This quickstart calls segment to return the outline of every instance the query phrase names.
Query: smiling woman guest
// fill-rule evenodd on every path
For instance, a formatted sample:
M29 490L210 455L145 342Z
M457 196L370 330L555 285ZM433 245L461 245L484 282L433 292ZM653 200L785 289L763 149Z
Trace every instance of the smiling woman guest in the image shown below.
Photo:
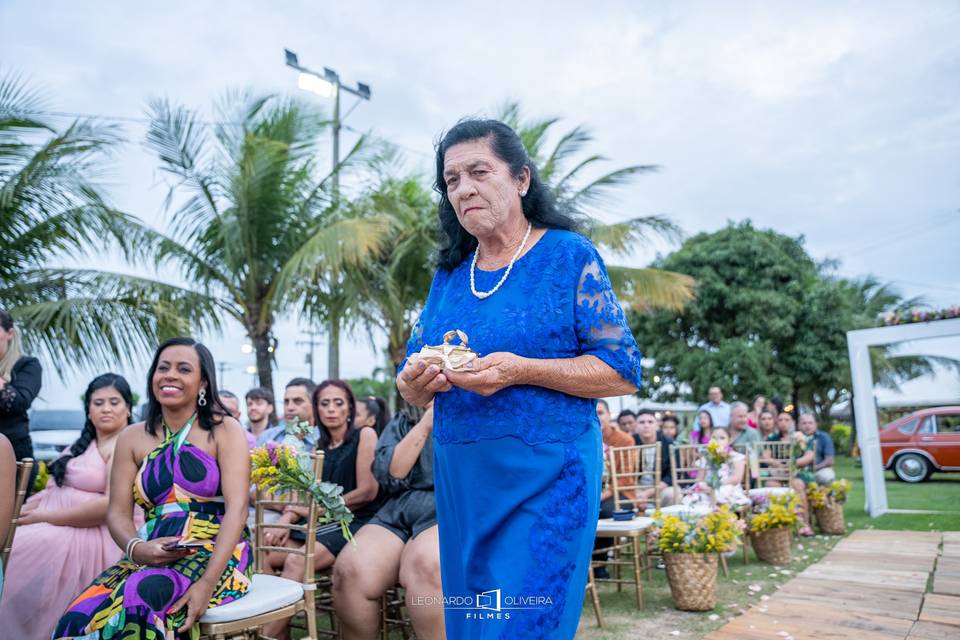
M601 437L594 399L634 393L640 383L640 353L613 290L602 259L588 238L574 232L574 221L557 208L516 133L500 121L467 119L457 124L439 142L436 155L436 187L440 194L439 218L443 234L438 268L424 309L408 343L407 356L396 381L405 400L422 407L434 400L434 469L443 592L446 599L471 597L494 589L517 602L522 597L538 604L527 609L514 608L495 619L478 619L477 613L449 607L444 614L448 638L573 638L579 621L599 510L602 468ZM423 346L440 344L446 331L462 330L481 357L466 371L443 370L414 356Z
M0 618L9 637L43 640L49 639L57 619L76 594L105 569L120 558L122 551L113 540L106 525L109 471L118 435L130 422L133 401L129 383L121 376L108 372L91 381L84 395L85 423L80 436L60 458L50 465L50 478L45 489L32 497L23 505L13 548L6 592L0 603Z
M183 637L207 608L235 600L248 591L252 548L244 525L250 472L249 455L243 429L219 401L213 358L208 349L191 338L173 338L158 347L147 376L148 402L145 421L126 428L117 439L111 476L107 522L114 541L125 551L125 558L102 573L70 606L60 619L52 638L63 638L164 637L168 629ZM134 523L134 504L144 509L146 522L138 531ZM182 540L197 546L175 546Z
M360 426L356 423L356 401L350 385L341 380L331 379L318 384L313 395L313 410L319 424L320 437L317 447L325 452L322 480L340 485L343 489L343 500L354 516L349 526L352 536L372 518L383 503L379 485L372 470L378 436L372 427ZM317 527L314 566L317 571L331 567L347 542L338 523ZM302 581L305 571L304 556L290 553L274 553L268 555L267 563L275 569L282 569L281 575L293 581ZM264 542L272 546L302 546L306 539L300 531L290 535L290 529L272 528L265 531ZM264 635L282 640L288 637L288 620L282 620L264 626ZM306 517L306 508L291 506L286 509L279 521L291 523ZM375 548L363 552L378 553Z

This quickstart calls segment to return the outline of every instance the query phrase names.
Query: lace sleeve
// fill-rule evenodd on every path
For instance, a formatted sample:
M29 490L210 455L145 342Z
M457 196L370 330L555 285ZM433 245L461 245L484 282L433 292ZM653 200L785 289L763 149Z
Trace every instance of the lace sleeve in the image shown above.
M581 354L589 354L598 357L619 373L624 379L639 388L641 384L641 353L627 323L625 315L616 297L601 257L593 250L582 269L578 283L575 312L575 323Z

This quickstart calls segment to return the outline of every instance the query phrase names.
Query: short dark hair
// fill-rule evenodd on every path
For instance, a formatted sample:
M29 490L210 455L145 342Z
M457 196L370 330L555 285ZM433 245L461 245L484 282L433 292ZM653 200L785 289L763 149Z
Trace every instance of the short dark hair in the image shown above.
M311 379L303 377L295 377L288 382L285 388L289 388L293 386L303 386L306 388L308 395L312 397L318 385Z
M663 417L661 421L661 425L662 425L668 422L672 422L675 426L679 427L679 421L677 417L673 414L668 414Z
M256 387L249 390L245 395L245 400L249 401L252 400L263 400L270 404L275 406L275 399L272 391L264 387Z
M636 412L636 417L639 417L638 418L643 415L650 415L656 418L656 412L650 409L641 409Z
M632 410L626 409L619 413L617 417L617 421L624 417L636 417L637 413L636 415Z
M220 390L218 395L222 398L226 398L239 399L236 394L228 390Z
M603 405L609 413L609 404L606 400L602 399L597 399L597 403Z
M460 264L477 246L477 240L462 227L448 198L444 170L445 153L454 145L475 140L488 140L491 149L497 157L508 165L512 176L518 179L526 166L530 173L530 183L526 195L521 198L523 215L534 227L575 230L577 224L573 216L559 210L550 190L542 180L521 139L513 129L503 122L494 119L464 118L442 136L436 146L436 176L435 189L440 195L438 212L441 229L441 244L439 252L439 266L448 271Z

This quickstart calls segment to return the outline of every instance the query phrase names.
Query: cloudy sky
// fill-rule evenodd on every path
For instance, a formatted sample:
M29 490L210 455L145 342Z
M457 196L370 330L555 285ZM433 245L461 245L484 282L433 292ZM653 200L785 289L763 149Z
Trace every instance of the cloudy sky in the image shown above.
M293 49L306 66L335 68L347 82L364 81L372 87L374 99L357 107L346 123L356 130L370 130L407 148L412 162L428 162L435 136L463 115L488 113L505 99L519 99L529 114L562 116L568 126L586 122L597 137L593 149L611 158L610 167L641 163L662 165L661 172L639 179L607 214L610 220L651 213L666 214L689 234L748 218L760 226L803 237L815 258L838 258L844 275L873 274L939 307L960 303L960 37L960 5L956 2L554 2L506 3L163 2L137 8L130 3L0 0L0 62L46 92L51 110L142 119L147 98L160 95L205 110L228 87L295 93L295 73L283 64L283 48ZM124 124L130 142L117 152L108 190L116 205L162 226L166 186L153 158L142 148L143 123ZM225 386L242 393L250 384L241 330L235 326L222 336L207 339L217 359L228 364ZM278 381L306 373L295 317L279 326ZM368 375L380 360L362 334L343 346L342 371L347 377ZM47 406L74 406L88 376L85 372L61 382L50 376L42 394ZM960 355L960 339L909 347L914 350ZM916 393L960 393L957 381L945 380L922 386ZM641 266L653 257L655 248L639 249L630 261ZM140 388L144 367L123 371Z

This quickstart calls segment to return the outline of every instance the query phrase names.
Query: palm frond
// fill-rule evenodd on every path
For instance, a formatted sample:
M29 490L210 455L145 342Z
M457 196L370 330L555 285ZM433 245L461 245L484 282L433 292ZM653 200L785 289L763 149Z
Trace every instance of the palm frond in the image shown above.
M540 168L540 174L543 180L549 184L568 158L580 152L586 144L593 140L593 136L584 126L578 126L562 136L547 159Z
M276 299L277 303L299 295L295 289L297 283L307 286L329 274L336 274L348 266L358 264L383 246L385 233L389 227L389 221L381 217L341 219L317 229L303 241L299 248L283 265L277 277L270 286L268 297Z
M20 282L0 294L0 301L8 307L22 328L25 341L33 352L42 354L61 373L82 368L115 368L119 362L131 366L140 364L152 351L160 340L170 336L198 331L220 331L223 308L208 297L186 289L123 274L81 270L62 270L42 269L28 272Z
M653 215L635 218L621 222L608 224L600 223L589 217L583 226L585 234L598 246L602 247L616 254L623 254L631 252L634 248L647 244L652 240L652 236L657 236L670 241L679 241L682 237L682 232L678 226L666 217Z
M569 197L564 197L561 204L570 211L583 212L593 208L611 204L613 200L611 191L625 186L637 176L648 173L658 171L658 165L636 165L615 170L599 177L573 192ZM573 174L568 174L561 182L561 189L566 186ZM582 163L573 171L578 171L583 167Z
M685 274L650 268L634 268L608 265L607 270L613 287L621 302L626 304L636 311L643 311L657 309L680 311L695 297L695 282L693 278Z

